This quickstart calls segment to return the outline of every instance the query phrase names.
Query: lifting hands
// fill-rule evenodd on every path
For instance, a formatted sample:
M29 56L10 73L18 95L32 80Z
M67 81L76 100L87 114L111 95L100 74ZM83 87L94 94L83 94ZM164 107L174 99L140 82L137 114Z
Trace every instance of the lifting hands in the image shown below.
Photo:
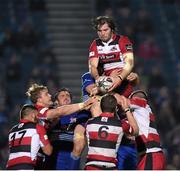
M113 95L115 96L119 105L120 105L124 112L131 107L128 106L130 106L130 102L129 99L123 96L117 94Z
M124 112L125 113L128 120L128 122L132 129L131 128L132 132L131 130L130 135L138 135L139 131L139 129L136 121L134 117L133 118L133 114L130 109L130 100L127 98L123 96L120 96L120 95L116 93L116 94L113 95L116 97L118 103L121 107Z
M91 97L89 99L82 103L79 103L79 106L80 110L86 109L85 110L91 109L89 108L91 107L93 103L97 101L97 97L95 96Z

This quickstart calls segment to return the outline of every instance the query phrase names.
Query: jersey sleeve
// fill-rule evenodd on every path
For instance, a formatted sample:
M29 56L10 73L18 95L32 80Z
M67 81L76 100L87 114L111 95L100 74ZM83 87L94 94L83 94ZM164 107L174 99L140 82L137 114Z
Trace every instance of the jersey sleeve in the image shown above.
M31 143L31 158L32 160L36 159L37 155L37 153L39 150L41 146L41 144L39 134L35 134L32 136Z
M39 133L40 143L41 147L43 147L50 143L47 135L46 132L45 128L41 125L37 124L36 127L38 135Z
M94 40L91 45L89 49L89 60L92 58L98 58L97 48L96 41L97 40Z
M121 36L121 38L119 40L119 44L122 54L124 54L128 52L133 52L133 46L131 42L127 36Z
M127 119L123 119L122 121L121 119L121 123L123 131L127 134L131 134L133 131L133 129L128 122L128 120Z
M40 109L37 115L38 118L43 119L47 119L47 113L49 109L50 108L43 107L45 108Z
M92 77L90 73L87 73L83 75L82 78L82 89L85 90L87 86L88 86L95 83L95 81L93 77Z

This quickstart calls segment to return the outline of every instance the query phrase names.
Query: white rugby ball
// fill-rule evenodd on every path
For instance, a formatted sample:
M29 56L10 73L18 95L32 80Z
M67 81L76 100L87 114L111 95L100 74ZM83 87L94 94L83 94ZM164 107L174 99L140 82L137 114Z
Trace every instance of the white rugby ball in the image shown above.
M113 83L111 78L106 76L101 76L101 78L100 76L96 82L97 87L99 87L100 92L104 94L108 92L109 88L111 87Z

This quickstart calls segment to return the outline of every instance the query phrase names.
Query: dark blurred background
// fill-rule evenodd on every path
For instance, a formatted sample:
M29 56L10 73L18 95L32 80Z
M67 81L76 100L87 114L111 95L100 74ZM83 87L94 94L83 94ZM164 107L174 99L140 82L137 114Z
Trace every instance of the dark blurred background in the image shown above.
M135 63L135 71L140 75L141 83L137 88L142 88L148 92L157 120L163 147L167 157L167 169L180 169L180 119L179 115L180 101L180 50L179 46L180 38L180 0L78 0L0 0L0 131L0 169L5 169L5 165L8 157L8 130L19 120L19 110L21 106L28 101L25 95L28 86L34 82L48 86L49 90L53 94L61 87L67 87L71 89L74 95L74 102L80 101L81 93L81 83L80 78L82 74L88 70L88 49L91 42L96 35L95 31L91 28L91 18L101 15L108 15L113 17L117 23L118 33L126 35L131 39L134 45Z

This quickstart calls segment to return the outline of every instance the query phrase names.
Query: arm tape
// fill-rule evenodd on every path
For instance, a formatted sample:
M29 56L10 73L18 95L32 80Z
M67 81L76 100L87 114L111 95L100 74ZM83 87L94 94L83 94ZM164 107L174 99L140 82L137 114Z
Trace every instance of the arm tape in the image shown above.
M128 75L131 71L134 65L134 60L133 53L129 53L125 54L125 64L123 68L123 70L127 71L128 73Z

